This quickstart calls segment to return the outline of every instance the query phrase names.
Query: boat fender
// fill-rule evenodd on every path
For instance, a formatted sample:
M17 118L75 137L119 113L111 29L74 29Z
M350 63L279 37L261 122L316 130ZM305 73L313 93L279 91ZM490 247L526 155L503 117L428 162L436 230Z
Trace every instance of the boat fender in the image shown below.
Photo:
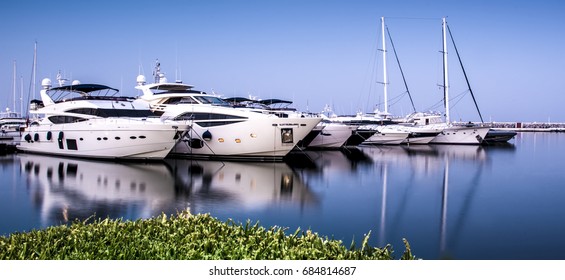
M206 130L202 135L203 140L208 141L212 140L212 135L210 131L208 130Z
M192 148L199 149L203 147L204 147L204 143L201 139L193 138L188 141L188 146Z
M39 135L40 134L36 133L34 135L34 140L35 142L39 141Z
M46 135L46 139L49 140L53 139L52 138L52 132L50 131L48 131Z
M32 138L30 134L26 134L24 137L24 139L27 140L25 141L29 143L30 142Z
M64 145L63 140L64 134L61 130L58 135L58 143L59 149L64 149Z

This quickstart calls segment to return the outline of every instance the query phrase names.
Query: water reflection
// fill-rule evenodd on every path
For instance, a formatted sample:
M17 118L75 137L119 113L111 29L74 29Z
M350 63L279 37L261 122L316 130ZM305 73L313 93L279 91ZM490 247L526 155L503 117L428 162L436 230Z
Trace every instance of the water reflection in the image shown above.
M42 227L72 221L76 219L82 220L92 216L131 219L147 218L164 213L172 214L188 208L194 213L231 211L242 211L280 204L291 205L316 205L319 199L309 190L298 175L286 163L246 163L173 159L158 163L110 162L25 154L19 154L18 158L29 189L32 202L39 211Z
M513 145L486 147L477 146L413 145L409 146L374 146L343 150L321 151L299 151L292 154L285 163L261 163L206 161L171 159L157 163L118 163L24 154L13 155L12 164L18 164L26 193L25 199L31 202L40 224L33 227L43 227L96 216L127 219L131 220L156 216L162 213L172 214L188 208L194 213L209 213L223 220L230 218L242 222L248 219L259 222L266 227L276 225L292 229L312 229L320 234L343 240L348 245L353 239L359 245L364 234L372 231L371 246L383 246L391 243L398 254L403 250L402 238L407 238L418 256L428 259L451 258L467 258L460 253L475 250L468 240L484 240L477 237L486 232L484 222L499 210L499 202L488 197L502 194L498 186L503 180L499 170L513 161L516 150ZM10 233L31 228L2 229ZM9 170L10 160L6 160L5 169Z
M60 222L64 223L78 219L82 220L94 215L98 217L147 217L157 213L175 199L174 180L167 166L161 163L117 163L25 154L19 154L18 157L29 188L34 205L40 209L41 221L46 226Z
M428 246L436 246L437 258L453 258L452 253L459 243L464 241L461 234L464 230L469 215L475 207L480 207L476 200L478 188L487 184L488 176L484 176L484 172L490 170L491 162L489 153L515 152L514 144L488 147L478 146L432 145L365 147L361 148L372 160L379 178L381 194L379 222L377 227L379 235L378 245L383 246L390 243L396 239L417 235L419 239L423 236L422 232L433 232L434 226L436 234L427 234L431 239L419 241ZM422 228L413 229L414 225Z
M286 163L277 162L273 163L224 162L220 161L199 161L179 159L167 159L166 162L171 168L172 175L175 179L177 187L190 194L188 203L192 211L203 212L226 211L232 209L239 211L243 209L256 209L279 204L298 205L314 205L318 203L318 199L303 182L297 173L292 170Z

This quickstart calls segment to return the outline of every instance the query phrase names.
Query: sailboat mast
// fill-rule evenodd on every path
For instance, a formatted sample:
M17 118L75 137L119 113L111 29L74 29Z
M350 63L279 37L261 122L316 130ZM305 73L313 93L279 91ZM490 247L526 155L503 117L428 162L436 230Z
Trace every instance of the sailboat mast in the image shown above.
M481 123L484 123L484 121L473 92L470 85L465 69L461 60L461 56L460 56L454 40L450 29L448 25L446 25L448 33L449 33L451 40L452 43L461 67L466 82L470 93L478 113L481 120Z
M416 109L407 84L406 79L399 60L395 47L394 43L390 34L388 27L386 27L388 37L391 43L392 48L398 65L404 84L405 85L406 93L408 93L409 98L414 112L416 112Z
M16 110L16 76L16 60L14 60L13 65L13 106L13 110Z
M19 113L20 111L20 116L23 116L23 91L24 87L23 82L23 77L20 76L20 109Z
M36 94L36 76L37 58L37 42L35 42L34 47L33 67L32 72L32 91L34 95L35 98Z
M449 103L449 94L448 90L449 86L448 77L448 72L447 51L446 28L446 17L442 18L443 50L443 74L444 86L443 84L444 90L444 100L445 110L446 122L450 124Z
M388 84L387 77L386 54L385 28L384 19L384 18L385 17L381 17L382 40L382 45L383 65L383 81L384 101L384 113L388 115L388 95L387 88Z

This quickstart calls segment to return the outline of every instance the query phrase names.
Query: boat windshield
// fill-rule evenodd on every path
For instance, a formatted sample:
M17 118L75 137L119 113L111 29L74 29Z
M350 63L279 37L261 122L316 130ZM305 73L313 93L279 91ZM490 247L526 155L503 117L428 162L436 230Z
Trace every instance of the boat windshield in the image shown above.
M227 106L227 107L231 106L229 103L217 97L213 96L194 96L194 98L198 101L203 104L209 104L219 106Z

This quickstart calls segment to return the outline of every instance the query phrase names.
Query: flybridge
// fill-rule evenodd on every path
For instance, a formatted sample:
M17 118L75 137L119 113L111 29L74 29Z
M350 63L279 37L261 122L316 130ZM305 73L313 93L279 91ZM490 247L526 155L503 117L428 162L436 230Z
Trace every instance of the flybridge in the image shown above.
M105 100L108 99L112 99L121 98L116 96L119 90L104 85L96 84L74 84L76 85L71 85L53 88L48 90L47 92L55 102L66 100L91 99ZM126 97L122 97L122 99L126 100Z
M51 88L51 81L45 78L42 82L45 92L53 102L57 103L60 102L74 100L103 100L126 101L132 99L132 97L117 96L119 90L105 85L97 84L82 84L78 81L74 81L71 85L62 86Z

